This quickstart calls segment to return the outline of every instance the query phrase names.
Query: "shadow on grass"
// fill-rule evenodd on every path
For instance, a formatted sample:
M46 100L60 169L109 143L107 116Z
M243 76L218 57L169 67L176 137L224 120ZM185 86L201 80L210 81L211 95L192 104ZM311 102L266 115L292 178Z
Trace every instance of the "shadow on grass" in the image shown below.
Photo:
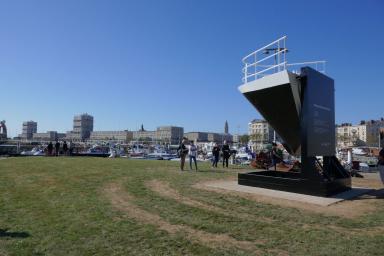
M351 199L352 201L359 200L379 199L384 199L384 189L372 189L371 191L361 196Z
M370 193L369 194L376 197L378 199L384 199L384 189L377 189L375 190Z
M27 232L10 232L6 229L0 229L0 238L4 237L19 238L26 238L30 236L31 235Z

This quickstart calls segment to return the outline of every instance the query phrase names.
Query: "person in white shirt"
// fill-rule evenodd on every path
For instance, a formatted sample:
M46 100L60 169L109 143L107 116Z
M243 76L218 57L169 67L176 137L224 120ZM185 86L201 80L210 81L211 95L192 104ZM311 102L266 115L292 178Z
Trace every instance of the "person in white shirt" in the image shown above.
M192 160L194 161L196 172L197 170L197 164L196 160L197 154L197 148L193 141L192 140L189 146L189 153L188 151L190 166L191 171L193 169L192 166Z

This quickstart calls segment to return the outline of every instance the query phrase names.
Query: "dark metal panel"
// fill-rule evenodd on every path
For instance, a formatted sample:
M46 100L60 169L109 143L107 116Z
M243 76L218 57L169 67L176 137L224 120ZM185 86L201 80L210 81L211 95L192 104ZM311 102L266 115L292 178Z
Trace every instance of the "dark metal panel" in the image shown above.
M306 149L306 156L333 156L335 153L335 123L334 100L334 80L311 68L307 67L301 69L302 83L302 89L303 93L302 98L302 122L301 126L302 130L302 135L305 137L303 142L302 147Z

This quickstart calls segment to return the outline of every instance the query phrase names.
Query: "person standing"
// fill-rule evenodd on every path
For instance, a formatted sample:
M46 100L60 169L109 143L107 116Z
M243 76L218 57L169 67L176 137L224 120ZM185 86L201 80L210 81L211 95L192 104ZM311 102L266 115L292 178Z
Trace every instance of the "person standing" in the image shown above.
M60 147L60 143L57 141L56 140L55 149L55 155L58 156L59 154Z
M73 142L69 142L69 156L72 156L74 148L74 146L75 146Z
M384 147L380 150L378 158L378 167L380 175L381 180L384 185Z
M185 144L186 144L186 140L184 137L183 139L180 145L179 144L178 153L180 157L180 171L183 171L184 169L185 160L186 156L188 153L188 149Z
M224 145L222 146L223 160L223 169L226 166L228 169L228 162L230 155L230 149L229 145L228 145L226 140L224 140Z
M197 164L196 160L197 154L197 148L193 141L191 141L189 147L189 153L188 151L190 166L190 170L193 170L192 165L192 160L194 161L196 172L197 170Z
M67 141L64 141L63 146L63 150L64 156L67 156L68 146L66 142Z
M278 162L279 164L282 160L278 152L277 145L276 143L272 143L272 150L271 152L272 164L274 167L275 172L277 170L276 166Z
M212 167L216 167L217 169L217 164L219 160L220 150L220 149L216 143L215 142L213 149L212 147L212 152L213 160Z
M53 146L52 142L49 142L48 146L47 147L48 152L48 156L52 156Z
M236 164L236 157L237 151L235 150L231 150L231 153L230 151L232 158L231 159L231 163L232 165Z

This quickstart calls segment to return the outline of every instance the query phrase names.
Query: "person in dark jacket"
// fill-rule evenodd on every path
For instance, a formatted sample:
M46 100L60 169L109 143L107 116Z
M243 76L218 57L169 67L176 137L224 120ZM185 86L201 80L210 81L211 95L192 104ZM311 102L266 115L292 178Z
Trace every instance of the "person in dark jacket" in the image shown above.
M73 142L69 142L69 156L72 156L75 146Z
M217 167L217 164L219 160L220 150L220 149L216 143L215 143L213 148L212 149L212 154L213 158L212 167Z
M378 167L382 183L384 184L384 147L380 150L378 158Z
M181 143L178 148L178 153L180 157L180 171L183 171L184 169L185 160L186 156L187 155L189 150L188 149L186 146L186 140L187 142L186 138L183 138L182 142Z
M53 149L53 145L52 142L49 142L48 147L47 145L48 156L51 156L52 154Z
M60 143L57 141L56 140L55 149L55 155L58 156L59 154L60 147Z
M63 143L63 153L66 157L67 156L68 146L65 140Z
M230 155L230 149L229 145L228 145L226 140L224 140L224 145L222 146L223 160L223 169L226 166L228 169L228 162Z

